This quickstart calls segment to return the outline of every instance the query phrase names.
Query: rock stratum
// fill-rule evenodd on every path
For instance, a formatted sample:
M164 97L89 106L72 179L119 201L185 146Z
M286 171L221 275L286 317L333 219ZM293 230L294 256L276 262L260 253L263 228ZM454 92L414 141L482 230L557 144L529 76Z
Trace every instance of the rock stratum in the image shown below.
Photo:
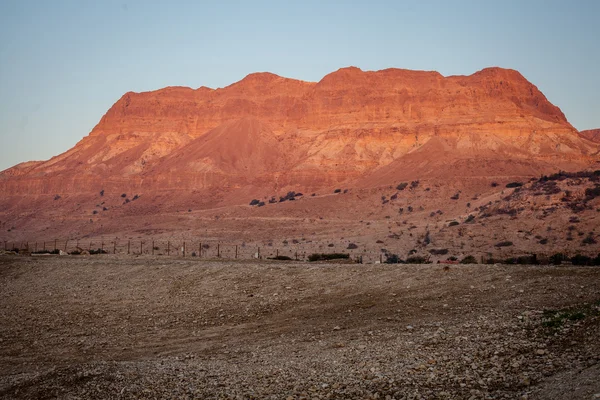
M498 68L488 68L468 76L443 76L436 72L389 69L371 72L349 67L329 74L316 83L285 78L269 73L254 73L227 87L218 89L173 87L142 93L126 93L107 112L93 130L70 150L47 161L23 163L0 173L0 191L5 194L24 195L95 193L102 189L114 191L205 190L258 192L262 190L284 190L289 187L311 190L349 182L362 186L390 184L399 179L536 175L561 169L580 169L589 166L598 156L598 134L579 134L559 109L517 71Z

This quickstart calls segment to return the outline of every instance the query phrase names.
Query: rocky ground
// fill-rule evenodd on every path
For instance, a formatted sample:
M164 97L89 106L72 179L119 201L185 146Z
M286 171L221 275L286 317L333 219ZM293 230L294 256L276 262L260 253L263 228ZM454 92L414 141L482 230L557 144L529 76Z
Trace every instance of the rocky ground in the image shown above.
M452 265L448 271L437 265L396 265L320 264L253 261L220 261L142 256L0 256L0 398L26 398L232 398L315 399L379 398L384 399L483 398L593 399L600 396L600 268L561 266Z

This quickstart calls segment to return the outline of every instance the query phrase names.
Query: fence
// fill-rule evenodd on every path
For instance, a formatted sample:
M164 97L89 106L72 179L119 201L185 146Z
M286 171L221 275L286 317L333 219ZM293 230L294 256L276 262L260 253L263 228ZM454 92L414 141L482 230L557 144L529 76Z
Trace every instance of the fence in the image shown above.
M288 257L293 260L304 261L313 253L346 253L354 260L360 260L365 262L384 261L386 257L382 254L374 254L365 250L324 247L306 249L302 244L290 244L280 248L270 245L259 246L255 245L225 243L212 241L156 240L82 240L56 240L51 241L19 242L4 241L4 250L29 253L44 253L61 251L71 254L79 254L85 251L93 253L166 256L189 257L195 257L207 259L269 259L277 257Z

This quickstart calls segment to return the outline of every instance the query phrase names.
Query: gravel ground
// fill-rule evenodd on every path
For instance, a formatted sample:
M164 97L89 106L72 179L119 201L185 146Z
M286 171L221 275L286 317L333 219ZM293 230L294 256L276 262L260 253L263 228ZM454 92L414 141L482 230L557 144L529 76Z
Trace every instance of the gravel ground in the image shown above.
M275 262L237 262L166 258L110 256L56 256L36 257L0 255L0 398L126 399L137 398L378 399L490 398L591 399L600 397L600 268L478 265L452 266L447 272L439 265L394 265L318 264Z

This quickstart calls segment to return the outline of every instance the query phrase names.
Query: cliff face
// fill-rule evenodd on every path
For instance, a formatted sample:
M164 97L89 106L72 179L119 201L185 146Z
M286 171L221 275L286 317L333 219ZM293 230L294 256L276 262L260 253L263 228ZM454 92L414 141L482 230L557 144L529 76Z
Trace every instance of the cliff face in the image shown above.
M528 174L552 169L588 166L599 147L590 140L583 140L558 108L550 103L540 91L516 71L490 67L469 76L442 77L439 73L396 69L367 72L351 67L333 72L316 83L293 80L266 73L252 74L238 82L222 89L171 87L147 93L127 93L112 106L88 136L67 152L44 162L22 164L0 173L1 193L23 194L79 193L108 188L116 190L190 189L258 187L283 187L293 185L314 188L345 181L356 181L385 183L401 176Z

